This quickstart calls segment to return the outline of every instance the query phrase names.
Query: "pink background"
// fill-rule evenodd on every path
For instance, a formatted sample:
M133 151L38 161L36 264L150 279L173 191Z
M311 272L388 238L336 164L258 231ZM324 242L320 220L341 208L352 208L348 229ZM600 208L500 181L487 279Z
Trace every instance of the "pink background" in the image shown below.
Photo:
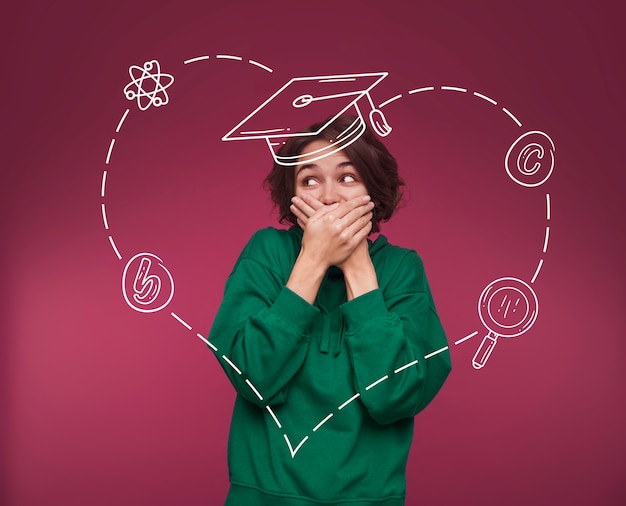
M622 18L609 2L495 2L472 8L469 2L421 2L409 8L402 2L231 2L212 7L209 2L144 3L132 2L43 2L5 9L2 33L1 248L0 362L1 504L106 505L221 504L227 491L226 444L233 392L210 350L195 334L207 334L221 298L224 282L241 248L255 229L276 224L266 195L260 186L272 160L262 141L221 143L220 137L292 76L388 71L390 76L372 93L376 104L402 93L402 97L383 108L394 130L387 140L411 189L410 200L383 230L391 242L417 249L423 258L451 347L453 373L436 400L418 417L408 471L408 505L480 504L484 505L617 504L626 501L624 280L625 177L622 153L625 114ZM527 334L500 342L485 369L476 372L469 363L484 333L475 305L484 286L501 275L531 280L541 258L544 264L533 286L539 299L539 317ZM153 315L136 312L125 303L120 287L125 262L140 251L159 255L176 280L175 296L167 308ZM507 177L502 160L509 146L522 132L543 129L556 143L556 167L550 179L539 188L524 188ZM122 95L130 67L152 59L175 77L168 106L142 112ZM547 192L551 198L550 242L543 254ZM108 169L106 198L100 196L102 171ZM437 91L408 95L408 90L433 85ZM508 108L524 124L520 129L500 108ZM108 167L104 160L112 137L117 139ZM475 90L498 101L497 107L471 94ZM207 61L184 65L184 59L209 54ZM127 107L131 110L119 134L114 130ZM109 231L104 230L100 204L106 203ZM189 331L171 317L172 310L194 328ZM246 62L250 58L273 68L273 74ZM216 54L240 55L243 61L215 59ZM119 261L107 238L113 236L123 258ZM461 86L469 93L442 91L440 86ZM453 343L477 330L478 335L458 345Z

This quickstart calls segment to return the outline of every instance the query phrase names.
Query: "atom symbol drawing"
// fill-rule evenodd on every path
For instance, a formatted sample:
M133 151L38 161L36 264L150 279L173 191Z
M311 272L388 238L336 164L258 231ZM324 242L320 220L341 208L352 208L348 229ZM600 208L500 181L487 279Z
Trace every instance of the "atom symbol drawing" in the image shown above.
M137 99L137 103L140 110L145 111L152 105L158 107L165 105L170 101L166 89L174 82L174 78L171 74L161 73L160 65L157 60L146 61L143 67L132 65L129 69L129 73L132 80L124 89L124 94L128 100L132 100ZM163 84L162 79L168 82Z

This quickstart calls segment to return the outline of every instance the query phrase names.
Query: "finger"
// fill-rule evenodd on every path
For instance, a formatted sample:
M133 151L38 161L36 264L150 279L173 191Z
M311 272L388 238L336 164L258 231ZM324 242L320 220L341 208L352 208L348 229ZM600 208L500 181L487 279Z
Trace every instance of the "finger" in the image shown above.
M299 197L309 206L313 209L317 210L321 208L326 204L324 204L313 196L307 193L303 193L303 194L297 196Z
M341 218L341 222L345 227L349 227L364 216L373 213L374 204L370 201L358 206L350 211Z
M338 209L339 205L338 202L330 205L324 205L313 214L310 218L310 220L316 220L314 221L320 220L324 218L330 219L334 221L338 218L334 212Z
M366 237L371 229L372 225L371 221L373 216L373 212L368 212L368 213L360 217L347 227L345 231L347 236L350 237L358 238L364 229L368 229L364 236L360 238Z
M361 241L365 240L370 233L372 229L372 224L371 220L366 222L364 226L355 233L354 236L355 243L356 245L360 244Z
M294 204L293 203L290 207L291 212L295 215L298 221L302 221L305 226L307 222L309 217L299 208Z
M302 211L308 217L312 216L315 213L316 209L311 206L307 203L302 196L294 196L291 200L293 205Z
M361 207L370 205L371 199L369 195L365 195L347 201L341 204L337 214L339 218L343 218L356 209Z
M373 226L371 221L366 224L366 226L361 229L355 236L356 241L357 239L357 244L361 242L361 241L365 241L370 234L372 230Z

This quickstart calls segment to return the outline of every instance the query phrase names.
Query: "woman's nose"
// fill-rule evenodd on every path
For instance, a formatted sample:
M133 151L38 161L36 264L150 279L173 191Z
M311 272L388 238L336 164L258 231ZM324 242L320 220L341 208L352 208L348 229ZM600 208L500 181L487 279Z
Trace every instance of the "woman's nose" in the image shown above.
M321 196L320 200L323 204L328 205L338 202L340 202L340 196L335 186L331 184L328 184L323 187Z

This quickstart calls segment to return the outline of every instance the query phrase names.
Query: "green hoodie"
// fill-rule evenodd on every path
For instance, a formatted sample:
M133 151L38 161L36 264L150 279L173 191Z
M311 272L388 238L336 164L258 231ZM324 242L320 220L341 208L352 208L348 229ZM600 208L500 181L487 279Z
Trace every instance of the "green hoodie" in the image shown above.
M313 306L285 286L301 247L302 230L295 226L286 231L268 227L255 233L244 249L226 283L224 298L208 339L220 363L238 393L233 412L228 447L229 474L231 485L226 505L311 506L317 505L394 506L405 504L405 469L413 433L413 416L423 409L439 391L451 368L447 342L435 308L422 263L416 252L389 244L382 234L368 247L380 287L347 302L344 278L339 268L331 267L326 273Z

